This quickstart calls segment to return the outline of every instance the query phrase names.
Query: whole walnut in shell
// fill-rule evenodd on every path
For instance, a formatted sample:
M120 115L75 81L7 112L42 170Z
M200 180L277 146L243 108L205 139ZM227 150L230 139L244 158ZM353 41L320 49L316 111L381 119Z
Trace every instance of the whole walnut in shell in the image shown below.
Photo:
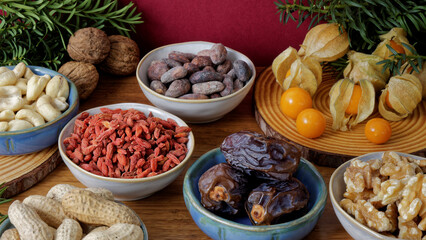
M110 42L105 32L99 29L91 27L80 29L74 33L74 35L70 37L67 48L67 51L69 55L73 60L95 64L102 62L108 55L110 50Z
M100 64L100 69L106 72L116 75L128 75L134 73L137 67L139 61L140 55L138 46L135 41L127 37L119 35L112 35L108 37L111 45L111 49L107 58Z
M99 79L99 75L94 65L89 63L70 61L61 66L58 72L68 77L71 81L75 83L80 99L87 99L96 87Z

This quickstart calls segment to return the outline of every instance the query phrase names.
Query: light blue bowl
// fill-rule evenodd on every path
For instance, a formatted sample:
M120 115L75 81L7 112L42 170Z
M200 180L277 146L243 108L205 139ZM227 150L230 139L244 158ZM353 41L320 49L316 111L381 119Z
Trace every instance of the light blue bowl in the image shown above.
M184 179L183 191L185 203L194 221L203 232L213 239L231 239L256 240L301 239L310 233L316 224L324 209L327 197L327 189L323 178L314 166L306 160L302 159L294 176L301 181L308 189L310 196L308 203L308 212L303 216L294 220L284 223L267 226L253 226L248 217L243 217L237 218L232 221L218 216L204 208L200 202L200 195L198 187L198 182L201 175L211 167L219 163L226 162L224 157L219 148L217 148L208 152L199 158L188 170Z
M0 132L0 155L17 155L30 153L39 151L52 145L57 143L58 137L62 129L68 122L71 119L77 114L79 106L78 92L74 83L67 78L66 78L69 84L70 92L68 99L69 108L58 117L55 119L37 127L17 131L5 132ZM35 66L26 66L29 68L37 75L42 75L47 74L52 77L56 75L63 75L55 71L43 67ZM12 69L16 66L6 66L7 68Z

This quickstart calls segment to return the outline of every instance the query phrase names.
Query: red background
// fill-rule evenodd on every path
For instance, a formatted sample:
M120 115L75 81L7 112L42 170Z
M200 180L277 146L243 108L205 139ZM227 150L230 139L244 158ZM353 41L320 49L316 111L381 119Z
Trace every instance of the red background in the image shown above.
M246 55L258 66L270 66L274 58L290 45L298 49L306 33L309 22L306 22L296 29L297 23L292 21L285 25L279 21L279 15L273 0L132 0L137 6L137 10L142 13L143 23L136 26L137 34L133 38L140 46L142 56L149 51L157 47L168 44L189 41L195 41L200 40L221 43ZM123 4L127 4L131 0L119 0Z

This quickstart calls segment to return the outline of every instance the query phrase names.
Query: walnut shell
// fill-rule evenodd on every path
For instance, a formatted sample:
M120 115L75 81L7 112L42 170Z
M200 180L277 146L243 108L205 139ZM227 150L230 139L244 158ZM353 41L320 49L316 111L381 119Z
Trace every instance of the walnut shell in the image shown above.
M139 62L140 56L139 48L135 41L127 37L119 35L112 35L108 37L111 45L111 49L108 56L100 65L100 69L106 72L116 75L128 75L134 73L136 69Z
M61 66L58 72L68 77L71 81L75 83L80 99L87 99L96 87L99 79L99 75L94 65L89 63L70 61Z
M80 29L74 33L74 35L70 37L67 48L67 51L69 55L73 60L95 64L102 62L108 55L110 50L110 42L105 32L99 29L91 27Z

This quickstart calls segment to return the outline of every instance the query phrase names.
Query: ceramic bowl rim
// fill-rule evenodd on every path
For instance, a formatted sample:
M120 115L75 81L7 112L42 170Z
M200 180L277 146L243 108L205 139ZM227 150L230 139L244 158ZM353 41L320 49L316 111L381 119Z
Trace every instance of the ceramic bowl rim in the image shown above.
M0 132L0 137L13 136L27 133L34 132L38 130L46 128L56 123L67 116L78 106L79 102L78 92L76 87L74 83L65 76L51 69L45 68L45 67L30 65L25 66L29 68L32 70L36 69L40 69L43 71L49 72L50 71L56 73L56 75L60 75L64 77L67 81L70 86L70 88L69 92L72 93L71 89L73 89L75 94L76 99L67 109L67 110L62 113L58 117L51 121L49 121L41 125L21 130L13 131ZM10 69L12 67L12 70L14 66L5 66L6 67Z
M277 224L266 226L265 225L259 226L247 225L235 222L221 217L211 212L204 208L195 196L191 190L190 183L189 174L193 172L196 166L201 165L200 159L205 158L216 153L216 151L221 150L218 148L214 148L201 156L201 157L197 159L187 171L184 180L184 190L188 197L188 199L191 203L192 206L204 216L215 222L234 228L247 231L256 232L263 232L275 230L286 230L286 232L292 231L292 229L299 227L305 223L310 221L316 217L320 217L321 213L324 209L326 204L327 198L327 188L324 180L322 176L318 171L314 165L304 158L300 158L312 171L317 178L321 179L319 193L318 197L310 211L301 217L291 221L284 223Z
M252 71L252 76L247 82L244 87L237 91L229 95L222 97L211 99L183 99L168 97L164 95L158 93L149 88L142 80L139 74L142 64L150 55L159 50L164 48L182 45L199 44L216 44L211 42L205 41L190 41L186 42L183 42L170 44L159 47L154 49L149 52L140 60L138 65L136 69L136 74L137 80L140 86L151 94L158 98L169 101L174 102L195 104L193 103L205 103L218 102L226 100L234 97L244 92L245 88L250 88L254 83L256 76L256 69L254 63L245 55L240 52L228 47L224 47L228 50L227 51L231 50L237 54L245 57L249 60L248 64Z
M371 155L382 154L386 151L377 151L379 152L374 152L361 155L353 158L342 164L337 168L335 169L330 178L329 185L329 192L330 200L335 211L339 212L341 215L353 225L358 228L363 230L363 232L368 234L372 237L379 239L396 239L394 238L390 238L377 232L362 224L341 208L340 204L337 202L336 197L333 191L333 186L335 182L337 177L337 173L342 171L348 167L353 160L370 156ZM393 151L399 155L408 156L418 158L423 158L421 157L410 154L398 152ZM340 223L340 218L339 221Z
M63 135L66 128L70 127L71 123L75 121L76 118L80 116L81 112L68 122L62 130L58 138L58 149L63 160L68 164L69 164L75 169L87 176L91 178L95 178L99 180L110 182L123 183L133 183L152 182L159 179L164 178L174 173L179 171L186 166L190 159L194 150L195 146L195 139L191 130L189 137L188 146L191 141L191 146L188 150L186 157L177 166L166 172L153 176L141 178L126 179L124 178L115 178L100 176L89 172L80 167L71 160L65 153L62 147L61 140ZM120 103L105 105L100 106L88 109L82 112L103 108L112 108L118 105L126 105L128 104L137 105L143 108L152 108L160 112L170 114L172 119L180 121L184 124L179 126L189 126L183 120L176 116L168 112L158 108L146 104L126 102L127 103Z

